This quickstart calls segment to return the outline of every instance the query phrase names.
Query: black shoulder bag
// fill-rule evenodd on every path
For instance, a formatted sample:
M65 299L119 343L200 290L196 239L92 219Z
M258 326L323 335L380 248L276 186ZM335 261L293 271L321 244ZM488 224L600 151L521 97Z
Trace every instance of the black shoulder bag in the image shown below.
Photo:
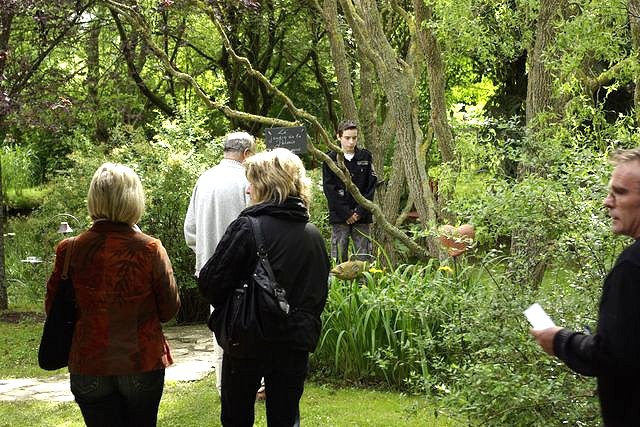
M74 246L75 239L71 238L66 251L61 279L56 292L53 296L50 310L45 321L38 352L38 363L41 368L47 370L56 370L67 366L76 318L76 308L74 288L71 279L68 274L69 265Z
M286 291L278 284L269 262L259 220L248 215L257 247L258 261L252 274L240 287L236 288L223 305L216 307L209 319L209 328L215 333L217 341L225 351L236 357L257 357L261 348L264 344L274 340L280 336L289 314L290 308L286 298Z

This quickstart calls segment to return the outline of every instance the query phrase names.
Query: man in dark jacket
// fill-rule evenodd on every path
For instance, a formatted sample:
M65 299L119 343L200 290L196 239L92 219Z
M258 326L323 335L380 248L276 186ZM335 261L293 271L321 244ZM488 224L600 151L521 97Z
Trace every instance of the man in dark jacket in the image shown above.
M372 215L366 208L358 204L343 182L331 170L327 164L323 164L323 189L328 202L329 214L329 220L332 225L331 256L338 263L348 260L348 253L349 237L353 242L355 253L361 257L371 254L370 226L372 222ZM377 178L374 172L371 153L365 149L357 148L358 129L356 124L352 121L342 121L338 127L337 136L340 142L345 166L349 172L352 180L363 196L369 200L373 200ZM334 152L327 153L336 162L339 155Z
M613 159L615 167L609 185L609 192L604 202L612 222L613 233L632 237L636 241L621 253L605 281L600 303L597 333L593 335L585 334L558 327L531 331L537 341L548 354L557 356L573 370L584 375L598 377L598 392L604 426L640 426L640 290L640 204L640 149L615 152Z

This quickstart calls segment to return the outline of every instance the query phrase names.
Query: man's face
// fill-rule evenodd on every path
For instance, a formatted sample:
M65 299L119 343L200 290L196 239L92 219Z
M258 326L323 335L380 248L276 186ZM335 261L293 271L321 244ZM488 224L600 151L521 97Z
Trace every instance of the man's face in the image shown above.
M630 161L620 164L615 167L609 185L609 192L604 201L604 205L608 210L609 215L612 220L612 233L625 235L636 239L640 238L640 162L636 161Z
M343 153L354 153L357 142L358 130L354 128L350 129L343 130L342 136L338 135L338 139L340 140L341 146Z

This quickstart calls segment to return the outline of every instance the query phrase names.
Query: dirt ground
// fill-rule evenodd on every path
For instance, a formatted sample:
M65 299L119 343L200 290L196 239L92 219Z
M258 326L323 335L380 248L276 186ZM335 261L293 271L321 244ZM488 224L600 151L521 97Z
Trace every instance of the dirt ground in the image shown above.
M9 323L18 323L24 321L40 322L44 322L45 317L44 313L36 312L5 311L0 311L0 322Z

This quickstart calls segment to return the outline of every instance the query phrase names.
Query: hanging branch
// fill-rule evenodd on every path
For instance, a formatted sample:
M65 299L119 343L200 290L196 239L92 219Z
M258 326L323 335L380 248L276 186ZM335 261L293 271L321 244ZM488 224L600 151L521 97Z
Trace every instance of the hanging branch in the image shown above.
M297 123L275 118L268 118L263 116L255 115L232 109L225 104L213 99L208 95L191 75L182 72L177 69L166 54L153 40L151 35L151 31L145 19L137 10L141 8L136 4L131 6L112 0L105 0L105 3L113 8L133 25L145 41L147 45L169 74L192 87L196 94L208 107L222 112L226 117L268 125L286 127L295 126Z
M353 182L348 171L344 165L344 158L339 147L332 140L315 116L295 106L291 99L273 84L261 73L253 68L249 60L245 57L239 56L232 47L222 24L212 9L207 12L219 31L224 46L232 59L246 69L248 74L258 80L281 100L291 115L299 120L294 122L250 114L232 109L220 102L211 99L198 84L192 76L177 70L164 53L151 38L151 33L145 20L137 11L139 5L129 6L112 0L105 0L107 4L115 8L119 13L127 18L136 28L154 54L170 74L190 85L207 106L219 110L229 117L261 123L267 125L282 127L291 127L300 125L302 121L307 122L329 148L338 153L338 163L334 162L328 155L314 146L308 138L307 145L309 151L326 163L329 167L345 185L356 201L374 214L379 226L392 236L400 240L416 255L425 258L429 257L428 252L425 248L419 245L399 229L387 221L378 205L365 198Z
M212 16L222 38L223 44L234 61L244 66L248 74L256 78L280 98L293 116L302 119L310 124L318 132L325 143L334 151L338 153L338 163L334 162L327 154L318 149L308 140L308 148L313 154L322 159L345 185L356 201L374 214L379 225L388 233L399 239L411 249L416 255L428 257L428 251L416 243L399 229L387 221L379 206L363 196L357 187L352 181L349 173L344 164L344 157L341 150L332 140L315 116L295 106L289 97L276 87L263 75L258 71L254 69L248 59L240 56L234 51L220 22Z
M134 62L134 53L132 50L131 45L121 21L117 13L113 8L109 8L110 12L115 23L121 40L121 46L126 63L131 77L134 81L142 94L154 105L167 115L170 116L175 116L176 112L174 108L166 103L165 100L150 90L140 75Z

